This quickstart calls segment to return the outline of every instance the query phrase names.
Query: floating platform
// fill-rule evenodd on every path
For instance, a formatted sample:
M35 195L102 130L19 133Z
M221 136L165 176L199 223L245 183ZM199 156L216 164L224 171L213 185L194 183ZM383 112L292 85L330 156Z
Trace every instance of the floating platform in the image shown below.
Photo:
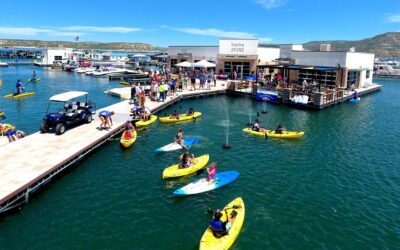
M130 119L130 108L129 101L126 100L97 111L99 112L104 109L115 112L112 129L100 131L96 129L100 123L98 116L94 114L94 121L89 124L85 124L66 131L65 134L58 136L52 133L42 134L38 132L16 141L0 147L4 151L8 152L7 157L2 159L0 167L0 215L27 202L32 194L65 170L116 136L120 134L127 120ZM154 113L159 112L174 103L183 99L200 97L212 95L224 94L226 89L221 85L208 90L184 91L173 97L167 97L165 102L146 101L146 106ZM20 152L24 152L23 157Z

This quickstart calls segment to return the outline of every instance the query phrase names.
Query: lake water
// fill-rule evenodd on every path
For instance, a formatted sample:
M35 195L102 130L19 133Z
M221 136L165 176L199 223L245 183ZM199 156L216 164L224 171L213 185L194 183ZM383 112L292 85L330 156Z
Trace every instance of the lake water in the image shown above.
M183 111L190 107L203 112L202 119L182 124L157 124L139 132L139 137L132 149L122 151L118 142L111 142L79 163L76 167L48 185L21 210L0 220L0 249L65 249L78 248L101 249L198 249L199 241L209 222L208 208L221 208L238 196L243 197L246 207L246 217L243 229L233 249L331 249L335 248L348 249L395 248L400 245L400 154L399 127L400 85L399 80L374 80L384 86L382 91L362 98L362 102L355 104L346 103L321 111L308 111L255 102L247 98L235 98L223 96L184 101L172 106L159 115L176 110ZM93 101L100 107L120 101L103 93L107 88L119 86L116 82L110 82L105 78L95 78L65 72L26 66L0 68L1 94L13 93L16 79L27 80L34 68L43 80L36 84L26 83L27 90L37 92L34 96L19 100L0 99L0 107L6 110L7 121L30 133L37 131L42 117L46 113L48 97L67 90L88 90ZM176 162L180 151L156 156L154 149L169 143L180 126L188 136L198 136L201 142L190 150L196 155L209 153L212 161L219 162L219 171L236 170L241 173L236 182L215 191L179 199L172 196L174 190L200 177L192 176L177 180L166 181L161 178L162 170ZM241 132L250 119L254 120L258 111L265 128L275 128L279 123L290 130L305 131L305 136L297 140L281 140L251 136ZM220 146L225 143L227 127L229 125L229 142L233 147L226 151Z

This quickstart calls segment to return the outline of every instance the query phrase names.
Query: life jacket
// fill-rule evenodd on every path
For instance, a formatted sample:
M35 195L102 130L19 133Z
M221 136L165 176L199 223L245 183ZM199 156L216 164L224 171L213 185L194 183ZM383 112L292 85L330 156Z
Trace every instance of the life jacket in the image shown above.
M223 227L223 222L221 221L214 221L214 219L211 219L210 224L211 230L216 233L221 233L221 234L225 232L224 225Z

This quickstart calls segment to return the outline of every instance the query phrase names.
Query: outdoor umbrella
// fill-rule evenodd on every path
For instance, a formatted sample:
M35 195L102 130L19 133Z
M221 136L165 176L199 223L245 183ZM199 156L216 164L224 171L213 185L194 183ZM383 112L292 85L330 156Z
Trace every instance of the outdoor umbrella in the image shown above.
M216 64L211 63L205 60L202 60L198 62L192 64L192 67L205 68L209 68L216 67Z
M180 63L179 63L174 66L181 67L192 67L192 63L185 61Z

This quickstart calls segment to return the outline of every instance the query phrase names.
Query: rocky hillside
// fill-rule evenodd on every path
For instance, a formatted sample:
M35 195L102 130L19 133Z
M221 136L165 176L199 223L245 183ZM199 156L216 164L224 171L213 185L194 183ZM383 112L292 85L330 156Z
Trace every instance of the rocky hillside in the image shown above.
M91 42L79 42L79 48L84 49L90 49L113 50L143 50L147 51L160 49L149 44L139 43L133 43L115 42L111 43ZM78 48L78 42L58 41L51 41L31 40L9 39L0 39L0 47L12 47L16 46L37 47L43 48L48 47L57 47L62 46L66 48Z
M318 51L321 43L331 43L331 50L344 51L348 51L351 47L355 47L356 52L364 52L373 53L377 56L382 57L400 57L400 32L389 32L374 37L361 40L351 41L338 40L326 41L312 41L304 44L304 48L309 50Z

